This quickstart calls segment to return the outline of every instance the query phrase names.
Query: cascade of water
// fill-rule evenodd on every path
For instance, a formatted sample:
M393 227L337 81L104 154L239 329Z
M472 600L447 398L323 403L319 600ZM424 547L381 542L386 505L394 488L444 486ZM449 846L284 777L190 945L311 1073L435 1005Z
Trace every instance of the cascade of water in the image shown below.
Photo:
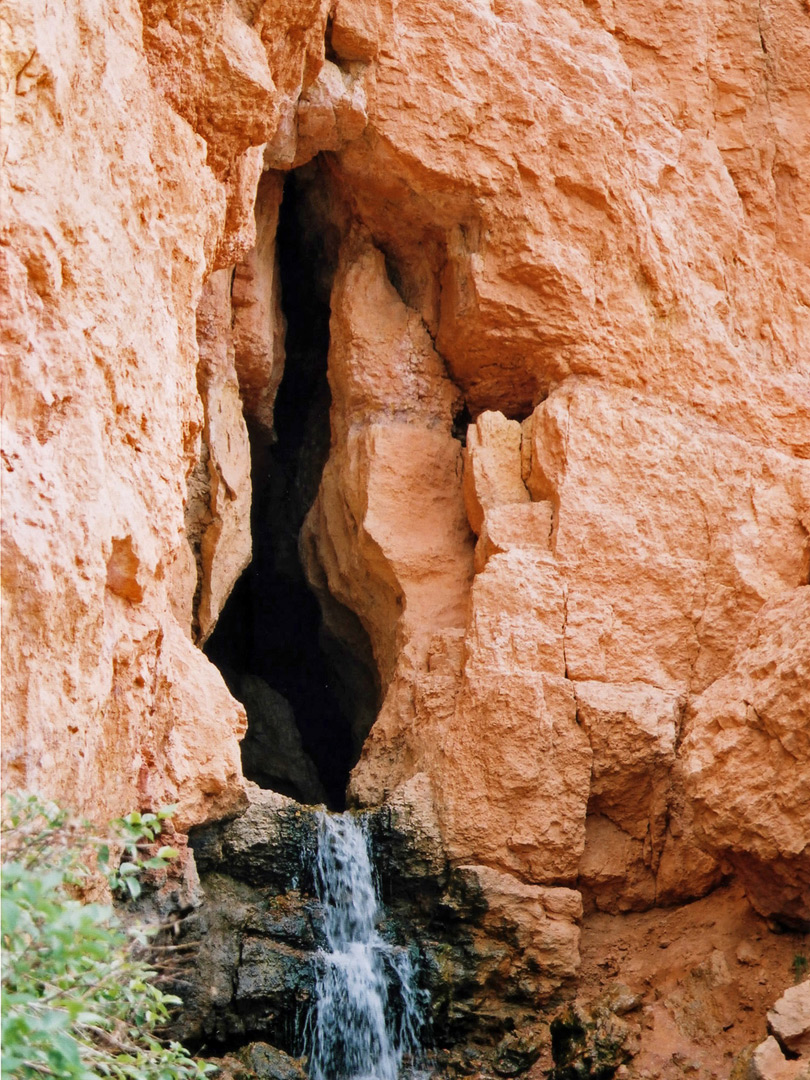
M319 951L316 996L307 1024L307 1046L312 1080L397 1080L405 1058L413 1059L418 1053L420 1032L423 1025L422 997L416 985L415 973L408 952L385 941L375 929L380 907L372 872L367 836L362 827L350 814L337 815L324 812L320 817L315 879L318 896L324 908L327 948Z

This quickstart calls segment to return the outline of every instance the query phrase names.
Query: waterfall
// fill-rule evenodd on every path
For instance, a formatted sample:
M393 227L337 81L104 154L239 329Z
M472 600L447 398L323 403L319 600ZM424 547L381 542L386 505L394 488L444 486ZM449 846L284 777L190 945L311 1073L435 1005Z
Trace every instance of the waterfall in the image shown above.
M341 815L324 812L319 815L318 849L315 870L316 891L324 910L326 948L319 950L315 1000L308 1019L306 1038L311 1080L396 1080L404 1064L412 1064L419 1051L424 1006L409 952L382 939L376 927L381 911L370 860L368 838L361 825L348 813Z

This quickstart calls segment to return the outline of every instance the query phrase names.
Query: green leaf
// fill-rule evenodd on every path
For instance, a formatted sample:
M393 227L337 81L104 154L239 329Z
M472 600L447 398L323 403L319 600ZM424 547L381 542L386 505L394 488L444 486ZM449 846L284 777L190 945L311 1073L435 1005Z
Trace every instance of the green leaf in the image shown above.
M157 853L157 857L161 859L168 860L174 859L179 857L179 850L170 846L162 846Z
M161 866L176 853L166 846L144 864L138 849L144 838L159 832L159 821L168 818L174 807L152 814L134 813L116 823L126 837L127 858L116 872L109 869L110 846L95 839L93 830L52 805L30 796L6 800L3 821L5 863L2 881L2 1071L5 1080L202 1080L216 1069L194 1060L180 1044L164 1045L156 1035L180 999L162 992L152 981L157 974L134 954L157 928L138 927L125 930L108 904L81 904L70 895L69 885L100 867L112 888L123 888L134 899L142 892L137 872L156 862ZM112 1053L93 1033L107 1030L129 1044L126 1052Z

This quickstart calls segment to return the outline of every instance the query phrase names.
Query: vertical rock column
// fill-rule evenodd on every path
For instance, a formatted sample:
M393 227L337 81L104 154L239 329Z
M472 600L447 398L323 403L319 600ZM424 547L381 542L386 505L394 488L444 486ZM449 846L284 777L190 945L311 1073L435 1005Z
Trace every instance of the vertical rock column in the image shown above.
M461 632L465 624L472 565L472 540L466 523L461 486L461 447L451 434L453 415L460 406L457 391L448 378L420 316L405 305L387 279L383 255L359 229L345 240L333 289L329 377L332 399L332 447L316 500L306 520L302 536L302 553L307 573L321 599L327 624L338 639L347 637L331 598L354 611L367 631L386 697L382 715L398 711L400 691L409 685L408 671L425 667L431 636L438 631Z
M450 851L458 858L475 859L536 883L575 882L582 849L592 756L587 737L577 723L574 691L566 676L564 648L565 587L550 549L552 510L550 502L531 502L521 476L521 428L500 413L486 412L469 429L465 459L465 490L469 518L479 534L469 623L464 644L465 663L452 721L440 735L440 750L434 767L441 792L440 812Z
M206 283L197 313L197 333L199 349L198 385L204 409L204 424L200 464L193 475L196 485L189 487L194 496L187 508L189 537L198 559L199 593L197 608L198 642L204 642L212 631L224 603L251 556L250 506L251 498L250 451L234 361L231 296L232 271L223 269L212 274Z

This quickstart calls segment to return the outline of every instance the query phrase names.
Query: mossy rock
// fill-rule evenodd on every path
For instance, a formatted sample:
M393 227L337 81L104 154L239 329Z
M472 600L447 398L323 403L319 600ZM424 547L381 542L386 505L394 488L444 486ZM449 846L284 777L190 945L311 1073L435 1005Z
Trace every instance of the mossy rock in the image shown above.
M554 1065L549 1080L612 1080L619 1066L631 1058L632 1053L628 1046L631 1033L630 1024L603 1007L593 1014L578 1001L562 1011L551 1023L550 1028Z

